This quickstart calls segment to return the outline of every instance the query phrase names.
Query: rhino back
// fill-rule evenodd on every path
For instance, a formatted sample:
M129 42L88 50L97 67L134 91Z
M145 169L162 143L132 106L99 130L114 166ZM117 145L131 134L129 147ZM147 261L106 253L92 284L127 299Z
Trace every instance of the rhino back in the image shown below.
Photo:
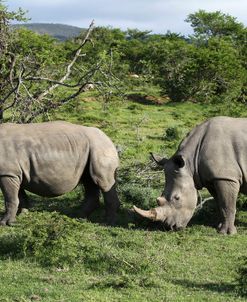
M6 124L0 126L0 175L6 175L19 178L24 188L39 195L52 196L60 195L73 189L78 183L88 160L89 148L88 138L84 134L83 127L63 122L51 122L47 123L41 123L24 125Z
M240 182L240 184L245 184L247 177L247 158L246 154L247 148L247 119L241 118L219 117L210 120L207 126L207 130L205 136L200 152L201 164L202 172L205 168L209 173L208 177L214 178L231 179L229 180Z
M193 129L185 140L181 144L179 152L186 153L193 171L196 175L198 173L201 181L204 185L214 179L227 179L238 182L245 186L247 178L247 158L246 154L247 146L247 119L243 118L215 117L207 121Z

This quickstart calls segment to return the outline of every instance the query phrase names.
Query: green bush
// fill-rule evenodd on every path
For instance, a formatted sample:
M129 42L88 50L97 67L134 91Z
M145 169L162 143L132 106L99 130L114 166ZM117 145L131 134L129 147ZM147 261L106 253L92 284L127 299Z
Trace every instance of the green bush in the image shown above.
M46 212L42 213L34 213L30 213L23 217L22 218L20 227L16 226L12 231L0 235L1 241L0 254L5 257L18 258L16 259L27 257L36 261L44 266L55 266L57 267L72 266L78 262L83 262L85 254L84 251L86 249L78 239L82 232L85 242L90 242L85 227L85 223L66 217L55 212L51 213Z
M45 266L57 266L62 267L68 265L73 265L79 256L80 250L80 244L77 239L77 235L83 230L83 226L77 221L61 215L55 212L51 213L42 213L28 214L27 217L23 218L21 229L19 233L15 235L14 241L19 243L18 247L15 251L18 257L24 256L33 258Z
M158 191L153 189L150 187L146 187L136 184L127 184L122 186L121 190L121 194L126 203L135 204L133 205L139 206L146 209L156 206L155 201L158 196Z
M180 131L178 127L177 126L175 127L169 127L165 130L164 139L170 141L174 141L179 139L180 137Z
M241 209L247 208L247 196L242 194L239 194L237 201L237 206L240 210Z

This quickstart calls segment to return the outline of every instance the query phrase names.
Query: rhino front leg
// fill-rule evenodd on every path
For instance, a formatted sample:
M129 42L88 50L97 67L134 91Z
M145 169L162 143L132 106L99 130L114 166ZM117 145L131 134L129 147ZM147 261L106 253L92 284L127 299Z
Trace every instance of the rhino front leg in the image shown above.
M118 166L118 159L115 152L110 152L113 150L109 149L103 152L108 156L95 156L91 162L89 171L92 178L95 184L97 184L102 192L104 199L106 215L106 223L110 225L114 225L116 221L117 215L117 210L119 209L120 205L116 189L116 170Z
M219 224L218 229L219 233L226 234L233 234L238 233L234 224L235 220L236 208L236 203L239 190L239 184L233 181L220 180L216 180L214 184L218 203L219 203L219 207L221 211L222 217L222 222Z
M90 216L92 212L98 208L99 206L99 198L100 190L98 186L93 181L90 175L88 174L83 176L82 182L84 186L85 192L85 199L82 206L82 217L84 217L86 218Z
M28 212L29 206L30 208L30 203L28 197L26 193L23 189L20 189L18 196L19 198L19 204L18 211L17 213L19 214Z
M214 198L215 204L215 220L213 224L216 228L220 228L218 227L222 224L223 218L222 213L219 201L217 200L217 196L216 191L213 184L210 184L207 188L209 192L212 196Z
M5 203L5 213L3 217L0 221L0 225L10 225L14 222L16 218L16 214L18 209L19 201L18 195L20 186L18 179L13 177L9 177L3 176L5 177L0 177L0 186L4 197Z
M112 225L113 225L116 223L117 217L117 212L120 206L120 202L117 193L116 188L116 184L114 184L111 189L107 192L103 192L104 199L106 212L106 220L107 224Z

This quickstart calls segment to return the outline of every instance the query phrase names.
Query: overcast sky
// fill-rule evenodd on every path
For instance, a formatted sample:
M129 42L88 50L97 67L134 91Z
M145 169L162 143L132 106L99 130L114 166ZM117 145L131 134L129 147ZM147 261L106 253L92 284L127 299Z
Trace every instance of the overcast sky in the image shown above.
M141 30L151 30L156 33L164 33L168 30L186 35L192 33L191 26L184 21L188 15L202 9L209 11L214 11L219 10L237 18L237 20L243 23L247 26L247 0L152 0L5 0L5 4L9 7L10 10L15 10L20 7L28 11L27 17L31 18L31 22L59 23L72 25L80 27L87 27L94 18L96 26L110 26L120 28L124 30L128 28L137 28Z

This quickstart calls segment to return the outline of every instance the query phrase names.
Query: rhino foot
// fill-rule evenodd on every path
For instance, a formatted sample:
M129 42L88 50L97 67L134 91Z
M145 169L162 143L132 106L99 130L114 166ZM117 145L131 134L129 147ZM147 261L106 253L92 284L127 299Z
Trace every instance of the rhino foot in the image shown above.
M6 226L6 221L2 220L0 222L0 226Z
M0 226L4 226L8 225L9 226L13 226L15 224L16 220L17 219L10 219L2 218L2 220L0 220Z
M22 208L18 211L18 215L25 214L27 214L29 212L28 208Z
M224 224L220 223L218 226L218 232L221 234L225 235L230 234L228 235L233 235L237 233L237 230L235 226L234 225L232 226L227 225L229 224Z
M94 211L100 207L100 206L99 202L94 202L96 203L90 202L84 202L82 206L80 217L83 218L88 218Z
M105 217L106 225L110 226L114 226L116 225L117 217L116 215L111 215L113 216L106 215Z

